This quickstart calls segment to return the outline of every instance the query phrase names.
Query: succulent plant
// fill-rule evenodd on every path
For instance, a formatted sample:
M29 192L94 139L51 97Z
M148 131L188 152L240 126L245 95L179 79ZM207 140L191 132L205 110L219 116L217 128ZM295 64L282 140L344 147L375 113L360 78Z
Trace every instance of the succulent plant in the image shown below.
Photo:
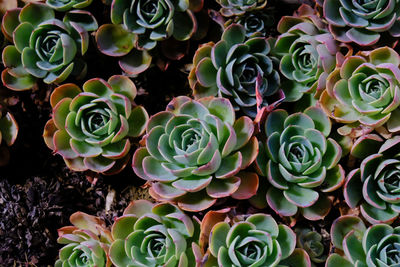
M64 245L59 252L59 259L55 262L55 267L69 266L74 267L110 267L112 263L109 258L109 248L113 240L110 231L106 229L105 224L102 220L97 217L92 216L82 212L76 212L70 216L70 222L74 225L60 228L58 232L59 237L57 241L60 244Z
M67 11L73 8L75 9L79 9L84 8L88 6L92 3L93 0L46 0L46 4L52 8L58 11Z
M396 132L400 130L400 124L396 118L400 113L398 109L400 102L400 71L399 67L400 63L400 56L392 49L388 47L382 47L371 51L359 52L354 56L350 56L345 59L341 67L336 68L328 77L326 83L326 89L322 94L320 98L321 106L325 110L326 114L340 123L344 123L353 128L360 126L360 125L371 130L379 127L385 124L386 127L389 132Z
M120 267L130 266L135 267L141 267L145 266L152 267L160 266L181 267L195 266L195 257L192 250L192 242L197 243L199 238L200 228L199 223L196 219L192 220L189 216L185 215L177 206L166 203L154 204L145 200L139 200L131 203L125 210L123 215L115 220L112 229L112 235L115 240L110 247L110 256L111 260L115 266Z
M7 164L9 160L10 156L9 151L7 147L13 145L17 137L18 133L18 125L14 118L12 114L8 112L4 113L0 108L0 166L3 166ZM1 104L0 107L1 109Z
M201 238L206 238L206 240L200 240L200 246L209 248L203 258L204 266L235 266L239 267L252 266L266 266L270 267L279 266L283 267L288 266L306 267L311 266L309 257L305 251L301 249L295 249L296 243L296 235L287 225L278 225L271 215L263 214L256 214L243 216L239 215L232 219L228 219L218 211L210 211L205 216L201 225Z
M216 0L217 3L221 5L220 13L224 16L228 17L236 15L242 15L246 12L262 9L266 6L267 2L267 0L246 0L242 1L234 0Z
M295 231L297 239L297 246L300 248L305 250L309 256L312 262L312 266L316 266L321 263L325 262L327 258L327 251L323 243L323 239L322 235L318 232L307 228L296 228Z
M211 207L218 199L231 196L237 199L246 199L255 194L258 186L258 177L255 173L247 172L241 172L255 160L258 148L257 139L252 137L254 130L253 122L247 117L242 117L236 120L234 111L229 99L210 97L193 100L183 95L174 99L167 105L167 109L152 116L148 123L144 139L146 146L135 150L132 166L137 175L151 183L150 193L155 199L177 203L181 209L189 211L199 211Z
M125 167L130 157L131 137L139 137L144 131L148 116L146 110L140 106L135 106L133 101L136 95L136 88L133 82L126 76L114 75L107 82L97 78L87 81L83 86L83 91L74 84L64 84L53 91L50 101L53 111L52 119L47 122L43 134L45 142L50 149L61 155L69 168L75 171L83 171L90 170L97 173L112 174L119 172Z
M273 50L273 54L280 58L280 70L287 80L282 82L282 88L284 91L287 102L297 101L305 94L310 94L318 96L325 87L326 79L331 72L335 69L337 57L340 61L343 57L340 51L341 48L338 42L334 40L328 31L326 25L310 6L304 4L295 12L294 16L285 16L280 19L278 26L278 31L282 34L277 38Z
M336 141L328 137L331 130L331 122L321 109L314 107L310 107L302 113L296 113L289 116L285 110L276 110L270 113L265 124L265 131L267 138L266 144L259 143L260 150L256 162L257 168L260 174L266 177L271 185L266 196L268 204L274 211L283 216L293 216L300 210L304 217L310 220L320 220L329 212L331 204L326 194L339 188L344 182L344 170L338 163L342 154L341 148Z
M332 226L331 231L332 242L334 246L344 252L344 257L336 253L330 255L326 263L325 267L334 267L338 266L349 267L358 266L363 267L396 266L400 264L400 227L394 228L386 224L375 224L367 229L360 218L353 216L343 216L335 220Z
M269 41L262 37L252 37L246 40L246 30L242 25L236 24L232 24L225 29L220 41L215 44L211 42L203 45L197 50L193 60L193 67L189 75L189 83L193 91L195 98L200 98L206 96L222 96L230 99L236 111L241 110L248 116L255 118L259 108L270 105L273 106L281 100L278 97L278 102L272 102L279 91L280 79L278 72L274 69L274 58L269 57L270 49Z
M323 14L329 24L329 28L333 35L338 41L347 43L349 42L353 42L361 46L369 46L378 42L383 34L386 33L396 38L400 36L400 24L399 20L400 14L398 11L400 8L400 0L374 1L353 1L347 0L343 1L331 0L325 0L323 4Z
M245 28L246 32L246 37L249 38L253 36L261 36L266 37L270 34L269 29L271 29L274 23L274 16L270 12L262 11L254 11L252 12L248 12L243 15L235 17L234 19L228 20L226 27L233 23L240 24Z
M144 71L150 66L152 59L149 51L155 48L158 42L171 38L178 41L186 41L194 34L197 28L197 23L194 15L191 9L197 9L203 5L203 1L192 1L196 4L192 4L187 0L136 0L113 0L111 8L111 18L112 24L106 24L101 26L97 32L96 37L97 45L101 52L107 55L117 57L121 57L119 64L123 71L130 75L135 75ZM173 57L172 53L167 55Z
M381 146L378 150L371 142L375 142L382 141L372 135L367 138L363 138L363 140L355 142L352 149L353 155L355 151L363 158L360 167L350 172L348 175L344 189L344 196L347 204L352 208L360 207L361 213L366 220L373 224L380 223L391 223L400 215L400 158L398 153L400 146L400 137L397 136L384 142L380 142ZM364 153L369 152L374 148L376 149L373 153Z
M62 82L71 75L82 76L86 70L86 64L79 56L84 55L88 48L89 40L89 36L88 31L92 31L97 29L97 23L95 19L89 12L78 10L69 12L64 16L63 21L56 19L54 11L50 7L40 3L30 3L21 8L19 8L8 11L3 18L2 25L2 30L6 37L15 44L4 48L2 55L3 61L6 68L2 73L2 80L4 85L10 89L18 91L31 89L35 85L38 78L49 84Z

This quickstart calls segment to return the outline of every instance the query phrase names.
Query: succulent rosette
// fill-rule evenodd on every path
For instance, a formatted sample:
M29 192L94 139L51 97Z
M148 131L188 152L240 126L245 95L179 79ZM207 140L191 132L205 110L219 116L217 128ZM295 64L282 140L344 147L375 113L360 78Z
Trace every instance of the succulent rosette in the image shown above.
M74 225L60 228L58 232L59 237L57 241L60 244L64 245L59 252L59 259L55 262L55 267L69 266L74 267L110 267L112 264L109 258L109 248L113 240L110 231L106 229L104 222L100 219L82 212L76 212L70 216L70 222Z
M342 216L333 223L331 230L331 236L333 245L338 249L342 251L341 255L335 253L330 255L326 263L326 267L334 267L338 266L349 267L357 266L364 267L397 266L400 264L400 227L392 227L386 224L376 224L371 226L367 229L360 218L353 216Z
M309 256L313 266L317 266L317 265L325 262L327 258L328 253L324 246L323 241L322 235L318 232L307 228L296 228L295 231L297 239L297 246L300 248L305 250Z
M3 34L14 43L4 48L2 55L2 59L6 68L2 73L2 80L4 85L10 89L18 91L31 89L36 83L37 79L42 79L46 84L57 83L61 83L71 75L80 76L84 75L86 68L86 63L80 58L87 51L89 43L89 31L93 31L97 29L97 23L95 19L89 12L77 10L69 12L64 16L63 21L56 18L53 9L44 4L38 3L30 3L21 8L19 8L8 11L3 18L2 25Z
M9 160L10 156L8 148L9 146L13 145L17 137L18 133L18 125L16 121L11 113L7 112L6 113L0 109L0 166L3 166L7 164Z
M399 67L400 63L400 56L392 49L388 47L384 47L366 52L360 52L356 55L347 57L344 61L341 67L336 68L328 77L326 83L326 89L322 94L320 98L320 103L326 114L340 123L344 123L350 127L354 127L362 126L371 130L379 127L385 125L388 131L393 133L400 130L400 126L397 117L399 112L398 107L400 103L400 71Z
M69 168L75 171L84 171L88 170L99 173L112 174L119 172L125 167L130 157L131 138L140 136L144 131L148 116L146 110L140 106L135 106L133 101L136 95L136 87L130 79L124 76L117 75L111 77L108 82L97 78L87 81L83 86L83 91L74 84L64 84L53 91L50 102L53 109L53 116L46 124L43 135L46 145L56 153L61 155Z
M293 216L299 211L309 220L320 220L329 212L331 204L326 194L339 188L344 182L344 170L338 163L342 154L342 149L336 141L328 137L331 130L331 122L321 109L311 106L302 113L297 113L290 115L284 110L276 110L270 113L265 124L265 131L267 138L266 144L259 142L259 152L256 162L257 168L260 174L266 177L270 184L266 197L268 204L274 211L283 216Z
M285 267L283 266L311 267L310 259L303 249L295 249L296 243L296 235L287 225L278 225L272 216L266 214L240 215L236 216L232 219L228 219L222 211L210 211L205 216L201 225L201 238L205 238L209 240L200 239L200 246L204 248L207 247L207 251L204 255L203 260L204 266L235 266L239 267L254 266L267 266L271 267L278 266Z
M221 5L221 7L220 12L223 16L228 17L236 15L241 15L245 14L245 12L262 9L267 5L267 0L243 0L245 1L237 0L216 0L217 3Z
M197 24L195 17L192 10L202 9L203 1L193 1L193 5L187 0L113 0L111 7L111 18L112 24L106 24L101 26L97 32L96 37L97 45L101 52L107 55L117 57L121 57L119 64L123 71L131 75L135 75L144 71L150 66L152 59L149 51L155 48L158 42L168 39L173 39L177 41L187 41L196 32ZM176 54L168 50L175 50L177 45L164 50L167 56L175 59Z
M295 12L294 16L285 16L280 19L278 26L278 30L281 34L277 39L273 50L273 54L280 58L280 70L286 79L282 84L282 88L285 94L285 101L291 102L297 101L305 94L310 94L318 96L325 87L326 80L328 76L335 68L337 58L341 60L343 56L340 51L340 44L332 38L331 34L327 31L325 23L316 15L314 10L309 6L304 4Z
M177 206L166 203L154 204L145 200L139 200L131 203L125 210L123 216L116 219L112 227L112 235L115 240L110 247L110 256L111 260L115 266L120 267L132 266L133 267L141 267L145 266L152 267L163 266L178 267L184 267L195 266L196 259L192 249L192 243L197 243L199 238L200 226L198 221L184 214Z
M346 180L344 191L344 196L347 204L352 208L360 207L361 213L366 220L373 224L380 223L391 223L399 216L400 212L400 158L398 154L400 147L400 137L397 136L388 140L381 144L380 148L367 155L361 153L362 151L369 152L371 148L375 148L372 142L382 141L382 139L378 140L372 136L356 142L353 146L353 156L355 151L364 158L360 165L360 167L350 172Z
M346 0L342 1L332 0L325 0L323 4L323 13L325 18L329 24L329 28L336 40L347 43L353 42L361 46L369 46L375 44L380 40L382 35L386 34L395 38L400 37L400 22L399 20L400 0L374 1L354 1Z
M258 109L265 106L276 104L274 101L279 90L280 82L279 74L275 68L274 59L269 56L270 50L269 42L263 37L256 37L246 38L246 30L243 25L236 24L232 24L225 29L220 41L215 44L211 42L203 45L197 50L193 60L193 67L189 75L189 83L193 91L195 98L200 98L206 96L221 96L230 99L236 111L240 110L248 116L252 118L256 117Z
M144 138L145 146L135 151L132 165L136 175L148 181L152 185L149 192L155 199L177 203L181 209L189 211L199 211L211 207L218 199L231 196L237 199L246 199L254 195L258 187L258 175L250 172L239 172L250 165L256 158L258 147L257 138L253 137L254 127L250 118L242 117L236 120L234 110L228 99L211 97L195 100L182 96L172 100L167 106L166 111L160 112L151 117L147 125L146 134Z
M79 9L84 8L88 6L92 3L93 0L46 0L46 4L52 8L58 11L62 11L61 12L70 10L71 9Z
M246 32L246 37L249 38L253 36L260 36L267 37L269 33L268 29L271 29L274 23L274 16L266 11L255 11L251 12L243 14L245 15L238 16L231 20L228 20L227 25L228 27L232 23L236 23L241 25L245 28Z

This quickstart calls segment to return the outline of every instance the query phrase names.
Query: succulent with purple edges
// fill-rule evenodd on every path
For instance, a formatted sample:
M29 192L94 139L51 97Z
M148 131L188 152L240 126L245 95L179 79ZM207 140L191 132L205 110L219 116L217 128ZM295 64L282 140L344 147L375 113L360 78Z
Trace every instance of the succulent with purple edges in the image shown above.
M267 0L216 0L221 6L220 12L223 16L228 17L236 15L242 15L246 12L262 9L267 5Z
M67 266L72 267L110 267L112 264L109 255L109 248L113 240L110 231L106 229L104 222L100 219L82 212L76 212L70 216L70 222L74 225L60 228L58 232L59 237L56 242L64 245L59 252L59 259L55 262L55 267L63 267Z
M189 216L184 214L177 206L166 203L156 204L151 203L145 200L138 200L131 203L125 210L123 216L116 219L112 227L112 235L115 240L110 247L110 258L114 265L118 267L142 267L146 266L151 267L163 266L176 267L184 267L195 266L196 259L192 249L192 244L197 243L199 239L200 227L199 223L194 217L193 221Z
M4 113L1 109L2 106L0 104L0 166L2 166L6 165L9 161L10 156L9 152L8 147L9 146L13 145L17 137L18 133L18 125L14 118L12 114L8 112Z
M236 24L232 24L225 29L220 41L215 44L211 42L203 45L197 50L193 60L193 67L188 77L191 88L196 99L206 96L221 96L230 99L236 111L241 111L251 118L255 118L259 109L269 105L274 106L282 100L283 96L280 95L280 80L275 59L270 56L270 44L266 38L255 36L246 39L246 30L242 25Z
M354 56L350 56L346 58L341 66L336 68L328 77L326 83L326 89L321 95L320 99L321 107L325 110L326 114L338 122L346 124L344 128L355 128L361 126L371 131L381 126L385 126L389 132L393 133L400 130L400 123L397 118L400 114L398 107L400 103L400 56L392 49L388 47L382 47L371 51L359 52ZM340 133L345 135L346 131L339 130Z
M212 267L221 266L235 266L239 267L252 266L267 266L272 267L276 266L285 267L311 267L310 259L306 252L302 249L295 249L296 243L296 234L287 226L282 224L278 225L272 216L266 214L238 215L231 219L224 213L230 209L208 212L204 217L201 224L201 232L198 250L200 256L203 249L203 266L208 266Z
M323 7L323 13L325 18L329 24L329 29L337 41L348 43L353 42L361 46L368 46L376 44L383 36L386 32L389 36L396 38L400 37L400 0L394 0L377 1L373 0L324 0Z
M198 10L202 8L203 1L197 1L181 0L113 0L111 7L111 18L112 24L106 24L101 26L97 32L96 37L97 45L101 52L107 55L115 57L123 57L119 60L119 64L123 71L129 75L135 75L144 71L150 66L152 59L150 51L156 48L157 43L169 39L180 42L189 40L196 31L197 27L197 22L192 10ZM166 56L175 59L176 54L170 51L176 49L176 45L163 50Z
M67 11L74 8L75 9L79 9L84 8L88 6L92 3L93 0L46 0L46 5L47 5L56 10L59 11L64 12L62 11Z
M54 11L50 7L40 3L30 3L22 8L19 8L8 11L3 18L2 25L2 30L4 34L14 44L8 46L3 50L2 55L3 62L6 68L2 73L2 81L5 86L15 91L28 90L35 86L37 80L42 79L46 84L57 83L61 83L71 75L79 77L85 75L86 71L86 63L80 57L86 53L89 43L89 31L93 31L97 29L98 25L94 17L89 12L80 10L75 10L65 14L63 21L56 19Z
M177 203L181 209L189 211L199 211L209 208L219 199L231 196L237 199L246 199L254 195L258 187L258 176L254 173L241 171L248 167L256 158L258 149L257 138L253 137L254 125L250 118L242 117L236 120L234 110L230 102L224 98L207 97L196 100L183 96L179 96L171 101L167 106L166 111L160 112L152 116L147 125L146 134L144 138L145 146L136 150L133 159L132 165L136 175L150 182L151 186L150 193L156 200Z
M336 253L330 255L326 263L325 267L335 267L339 266L348 267L371 267L398 266L400 263L400 227L392 227L386 224L375 224L367 229L363 222L360 218L353 216L342 216L335 220L331 229L331 238L333 246L338 250L342 250L340 254Z
M337 60L343 60L343 56L340 51L341 45L333 39L331 34L327 31L327 27L321 18L317 16L315 12L310 6L303 4L295 13L293 16L285 16L280 19L278 26L278 31L282 34L277 38L273 50L273 54L280 58L280 71L285 76L286 80L282 82L282 88L285 94L285 101L291 102L297 101L305 94L309 94L318 97L325 87L326 79L331 72L335 69Z
M256 162L258 172L267 178L270 185L266 197L268 204L274 211L283 216L294 216L299 210L308 220L320 220L330 211L331 203L326 194L339 188L344 182L344 170L338 163L341 158L342 150L338 143L329 136L331 129L331 122L321 109L314 107L310 107L302 113L297 113L290 115L284 110L275 110L268 115L265 125L265 133L268 141L259 143L260 150Z
M136 88L133 82L126 76L114 75L107 82L97 78L87 81L83 86L83 91L74 84L64 84L53 91L50 101L53 111L52 119L47 122L43 135L46 145L56 153L61 155L69 168L75 171L84 171L88 170L99 173L108 174L114 174L122 170L130 159L131 138L140 136L144 131L148 116L146 110L140 106L134 106L134 99L136 95Z

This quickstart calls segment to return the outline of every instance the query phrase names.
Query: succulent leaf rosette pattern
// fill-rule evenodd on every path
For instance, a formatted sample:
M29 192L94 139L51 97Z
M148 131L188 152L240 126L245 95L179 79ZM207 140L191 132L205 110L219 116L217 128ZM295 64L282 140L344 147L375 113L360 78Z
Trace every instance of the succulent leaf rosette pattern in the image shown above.
M269 33L269 29L273 27L274 21L274 17L270 14L268 12L258 11L255 11L244 14L245 15L235 17L234 22L241 25L245 27L246 33L246 37L249 38L253 36L260 36L267 37Z
M249 117L254 118L256 117L258 109L262 107L275 104L272 99L279 93L280 78L278 73L274 66L274 58L269 56L270 50L269 42L263 37L253 37L246 39L246 30L242 25L236 24L232 24L225 29L220 41L215 44L211 42L203 45L198 49L193 59L193 67L189 75L189 83L193 91L194 98L200 98L206 96L221 96L230 99L236 111L240 110ZM257 95L261 100L257 101Z
M374 1L354 1L346 0L342 1L332 0L325 0L323 4L323 13L325 18L329 23L329 28L333 35L338 41L348 43L353 42L361 46L370 46L377 43L381 38L384 33L396 38L400 36L400 22L399 20L400 0Z
M166 111L158 113L151 117L147 125L146 134L144 138L145 146L135 151L132 166L137 175L151 183L150 193L155 199L177 203L181 209L189 211L199 211L211 207L217 199L231 196L237 199L245 199L254 195L258 187L258 177L255 173L247 172L239 172L250 165L256 158L258 148L257 139L252 136L254 131L253 122L247 117L242 117L236 120L234 110L228 99L211 97L194 100L181 96L172 100L167 106Z
M56 153L61 155L69 168L75 171L84 171L89 170L97 173L112 174L119 172L125 167L130 157L131 137L139 137L144 131L148 116L146 110L140 106L135 106L133 101L136 95L136 88L133 82L126 76L114 75L107 82L97 78L87 81L83 86L83 91L74 84L64 84L53 91L50 102L53 109L53 117L46 124L43 135L46 145Z
M88 6L92 3L93 0L46 0L46 4L52 8L58 11L62 11L61 12L70 10L71 9L79 9L84 8Z
M119 64L123 71L130 75L135 75L144 71L150 66L152 59L149 51L155 48L158 42L171 38L180 41L187 41L196 32L197 26L197 22L193 13L190 8L190 1L186 0L113 0L111 7L111 20L113 24L106 24L101 26L97 32L96 37L98 47L102 53L110 56L121 57ZM198 5L193 6L193 9L201 9L202 2Z
M55 267L62 267L66 266L75 267L110 267L112 264L109 258L109 248L113 240L110 231L106 229L104 222L100 219L82 212L77 212L71 215L70 220L73 225L60 228L58 232L59 237L57 242L64 245L59 252L59 259L55 262Z
M293 216L300 210L304 217L310 220L320 220L329 212L331 204L326 194L339 188L344 182L344 170L338 163L342 154L342 149L336 141L328 137L331 130L331 124L329 119L322 110L316 107L310 107L303 112L290 115L284 110L276 110L270 113L265 124L265 131L267 138L266 144L261 143L256 163L259 173L266 177L271 185L266 196L268 204L274 211L283 216Z
M395 132L400 130L400 126L397 117L399 113L398 108L400 101L400 67L400 56L392 49L387 47L383 47L367 52L360 52L356 55L347 57L344 61L341 67L335 69L328 77L326 83L326 89L322 94L320 98L320 103L326 114L340 123L344 123L350 127L355 127L359 125L372 129L385 125L389 132Z
M344 189L344 196L347 204L352 208L360 207L361 213L366 220L373 224L378 223L391 223L400 215L400 158L398 153L400 146L400 139L397 135L395 138L389 139L384 142L376 153L370 154L361 162L360 167L350 172L348 175ZM353 146L353 150L369 149L365 147L371 144L366 139L364 142L358 142Z
M205 266L215 267L218 266L235 266L239 267L254 266L267 266L272 267L276 266L287 267L295 266L300 267L311 267L310 259L303 249L295 249L296 243L296 235L287 225L278 225L271 215L263 214L255 214L247 216L238 216L232 220L228 220L213 210L205 215L201 225L201 236L209 237L205 244L208 244L208 249L205 258Z
M301 248L305 250L309 256L312 262L312 266L316 266L316 264L324 263L326 261L328 253L324 247L322 235L318 232L312 230L308 228L302 228L298 227L295 231L297 239L297 247Z
M343 250L344 256L335 253L330 255L326 263L326 267L337 267L335 266L351 267L355 266L366 267L395 266L400 265L400 227L392 227L386 224L375 224L366 229L366 227L359 217L351 216L343 216L335 220L331 229L332 243L337 248Z
M131 203L125 210L123 216L116 219L112 227L112 235L115 240L110 247L110 256L111 260L116 267L124 267L128 266L137 267L141 267L145 266L152 267L163 266L178 267L186 267L193 266L196 261L195 256L192 250L192 242L198 242L200 227L199 223L196 219L192 220L189 216L184 214L177 206L166 203L154 204L145 200L139 200Z
M2 25L2 30L5 36L13 42L13 45L9 45L3 50L2 55L3 62L6 68L2 73L2 81L4 85L10 89L18 91L31 89L36 83L37 79L42 79L46 84L57 83L61 83L71 75L80 76L84 75L86 70L86 63L79 57L86 53L89 43L89 31L93 31L97 29L98 25L94 17L87 11L76 10L68 13L64 16L63 21L55 18L55 13L50 7L40 3L30 3L23 7L8 11L3 18Z
M228 17L236 15L242 15L246 13L247 12L262 9L267 5L267 0L216 0L221 6L220 12L223 16Z
M5 165L9 162L10 156L8 148L9 146L13 145L16 140L18 133L18 129L19 131L18 125L13 115L9 112L5 112L0 109L0 166L4 166ZM1 109L1 104L0 107Z
M322 19L316 15L314 10L309 6L304 4L296 11L294 16L286 16L282 17L278 25L278 31L281 33L276 40L273 50L273 54L280 58L280 71L287 80L282 82L282 88L285 94L285 101L291 102L297 101L305 94L310 94L318 96L325 87L326 79L331 72L335 69L336 63L336 59L342 60L343 56L340 51L340 44L332 38L331 34L327 31L326 26Z

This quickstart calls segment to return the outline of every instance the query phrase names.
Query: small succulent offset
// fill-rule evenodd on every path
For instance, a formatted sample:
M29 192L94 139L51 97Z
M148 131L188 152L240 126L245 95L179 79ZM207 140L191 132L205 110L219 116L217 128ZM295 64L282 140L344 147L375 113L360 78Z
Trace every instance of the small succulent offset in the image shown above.
M55 152L61 155L69 168L75 171L84 171L88 170L99 173L108 174L114 174L122 170L128 162L130 157L131 137L139 137L144 131L148 116L146 110L140 106L134 106L134 99L136 95L136 88L133 82L126 76L114 75L107 82L97 78L87 81L83 86L83 91L74 84L64 84L53 91L50 102L53 109L53 116L46 124L43 135L46 145Z
M345 123L349 127L354 127L362 126L371 130L379 127L385 124L388 131L392 133L400 130L400 123L397 118L400 113L398 109L400 102L400 56L392 49L388 47L382 47L371 51L359 52L354 56L350 56L345 59L341 67L336 68L328 77L326 83L326 89L322 94L320 98L320 103L326 114L340 123Z
M97 32L96 37L97 45L101 52L107 55L117 57L121 57L119 64L123 71L130 75L136 75L146 70L151 63L152 57L148 52L155 48L158 42L171 38L180 41L186 41L196 32L197 26L197 22L191 9L201 9L202 1L194 1L196 4L191 5L190 1L186 0L113 0L111 7L111 18L112 24L106 24L101 26Z
M37 79L42 79L46 84L57 83L61 83L71 75L82 76L86 71L86 64L80 57L87 51L89 43L89 36L88 32L96 30L98 26L94 17L87 11L76 10L65 14L63 21L55 18L55 13L50 7L40 3L29 3L23 7L8 11L3 18L2 26L2 30L5 35L15 45L10 45L5 48L2 55L3 61L6 68L2 73L2 80L4 85L10 89L18 91L31 89L36 83Z
M214 267L219 266L235 266L239 267L254 266L264 266L273 267L278 266L307 267L311 266L310 259L303 249L295 249L296 243L296 235L287 225L278 225L271 215L263 214L255 214L247 216L238 216L230 220L223 217L213 211L209 211L205 216L202 222L201 229L201 237L209 239L204 240L205 244L200 241L200 246L208 245L208 249L203 259L206 266Z
M9 152L8 147L9 146L13 145L17 137L18 133L18 125L14 118L12 114L8 112L4 113L5 112L1 110L1 104L0 107L0 166L2 166L6 165L9 161L10 156Z
M309 256L312 262L312 266L317 266L317 265L325 262L327 258L328 253L323 243L323 239L321 234L308 228L296 228L295 231L297 238L297 246L300 248L305 250Z
M223 16L228 17L236 15L242 15L246 12L262 9L267 5L267 0L246 0L242 1L234 0L216 0L217 3L221 5L221 7L220 12Z
M166 203L154 204L145 200L138 200L131 203L125 210L123 216L116 219L112 227L112 235L115 240L110 247L110 256L111 260L116 267L124 267L128 266L137 267L142 267L146 266L151 267L163 266L176 267L186 267L193 266L196 261L195 256L192 250L192 243L197 243L199 238L200 228L199 222L195 219L193 220L182 212L177 206Z
M356 266L363 267L396 266L400 265L400 227L394 228L386 224L376 224L366 229L366 227L360 218L353 216L342 216L334 221L331 230L331 237L333 245L338 249L343 251L341 255L335 253L330 255L326 263L325 267L335 267L339 266L346 267L351 267Z
M360 167L350 172L347 179L344 188L344 196L347 204L352 208L360 207L361 213L365 219L372 224L381 223L391 223L400 215L400 159L399 155L400 143L400 136L387 140L372 154L362 155L364 159L361 163ZM360 155L362 150L370 150L367 146L371 146L371 142L375 139L371 134L371 138L365 138L360 142L356 142L353 147L353 151L357 151Z
M206 96L222 96L230 99L236 111L240 110L249 117L255 118L259 108L275 104L272 99L275 100L276 96L279 91L280 82L280 78L276 69L278 64L274 64L274 58L269 56L270 50L269 42L263 37L254 36L246 39L246 30L243 25L236 24L232 24L225 29L220 41L215 44L211 42L203 45L198 49L193 59L193 67L189 75L189 83L193 91L195 98L200 98Z
M369 46L375 44L381 39L383 34L387 34L395 38L400 37L400 13L398 12L400 8L400 0L374 1L369 0L363 1L354 1L346 0L342 1L332 0L325 0L323 4L323 11L325 19L329 22L329 28L333 35L338 41L348 43L353 42L361 46Z
M267 140L265 144L260 142L260 148L256 163L259 173L267 178L271 185L266 196L268 204L274 211L283 216L293 216L299 211L309 220L320 220L329 212L331 205L326 193L336 190L344 183L344 170L338 163L342 154L342 149L336 141L328 137L331 130L331 122L321 109L314 107L310 107L303 112L290 115L284 110L276 110L269 114L265 126Z
M136 175L151 182L150 194L157 200L166 201L177 203L181 209L189 211L199 211L211 207L218 199L231 196L237 199L247 199L254 195L258 187L258 177L255 173L247 172L239 172L250 165L256 158L258 147L257 139L253 137L254 125L250 118L242 117L236 120L234 110L228 99L211 97L194 100L184 96L179 96L171 101L167 106L166 111L160 112L151 117L147 125L146 134L144 138L146 146L136 150L134 155L132 165Z
M104 222L100 219L82 212L76 212L70 216L70 222L74 225L60 228L58 232L59 237L57 242L64 245L59 252L59 259L55 262L55 267L63 267L67 266L76 267L110 267L112 264L109 258L109 248L113 240L110 231L106 229Z
M305 94L310 94L318 97L323 89L325 89L326 78L336 68L336 59L344 58L340 51L340 46L338 42L334 40L330 33L326 29L326 25L321 18L317 16L315 12L310 6L304 4L295 12L294 16L286 16L282 17L278 25L278 31L282 34L277 38L273 50L273 54L280 58L280 70L287 80L282 82L282 88L285 94L285 101L291 102L297 101Z
M252 11L254 12L245 13L244 15L238 16L233 19L233 22L241 25L245 27L246 33L246 37L259 36L267 37L269 33L269 29L273 27L274 21L274 16L266 11Z
M93 0L46 0L46 4L52 8L58 11L62 11L61 12L70 10L71 9L80 9L84 8L88 6L92 3Z

